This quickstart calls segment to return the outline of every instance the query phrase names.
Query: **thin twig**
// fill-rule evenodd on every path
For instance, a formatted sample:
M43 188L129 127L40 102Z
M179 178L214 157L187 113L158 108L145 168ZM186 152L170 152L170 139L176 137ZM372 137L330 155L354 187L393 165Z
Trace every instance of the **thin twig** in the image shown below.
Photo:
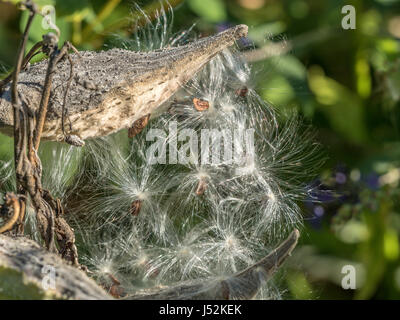
M65 129L65 121L66 111L65 109L66 105L66 101L67 97L70 87L73 77L73 67L74 65L71 57L68 55L67 57L69 61L70 65L70 74L68 79L67 82L66 88L64 93L62 109L62 116L61 120L62 124L62 131L65 139L66 136ZM70 126L70 130L72 130L71 121L69 121Z
M24 58L21 66L21 70L25 70L28 64L33 57L38 54L41 53L41 50L40 50L43 44L42 40L33 46L28 53ZM12 80L14 72L12 72L12 73L2 80L0 80L0 94L5 85L6 85Z
M18 50L16 63L15 68L12 74L11 99L12 104L13 108L14 124L14 160L16 175L16 186L18 194L26 195L23 187L19 177L17 167L22 165L22 159L21 155L22 149L21 143L23 138L21 135L22 133L21 128L20 113L21 107L18 95L17 85L18 83L18 77L22 67L24 54L29 32L31 26L34 18L37 11L36 5L29 0L24 4L29 10L29 16L27 24L25 28L21 42ZM21 200L23 211L26 207L25 200ZM26 212L21 212L20 217L24 217ZM21 230L21 226L17 229Z
M39 107L39 112L35 130L34 134L33 145L34 149L38 150L40 144L40 140L46 118L49 100L51 90L51 86L54 73L55 67L60 60L64 57L70 47L67 41L60 50L56 50L52 53L50 57L44 84L44 87Z
M18 50L16 65L12 76L11 99L14 113L14 137L17 138L19 131L19 103L17 87L18 79L19 74L21 70L21 66L23 61L23 57L27 41L30 28L36 13L35 8L31 1L27 1L26 5L29 9L29 16L27 24L23 34L23 37ZM22 151L15 148L14 153L15 157L15 161L17 161L20 151ZM16 139L15 143L16 148L18 146L19 139Z

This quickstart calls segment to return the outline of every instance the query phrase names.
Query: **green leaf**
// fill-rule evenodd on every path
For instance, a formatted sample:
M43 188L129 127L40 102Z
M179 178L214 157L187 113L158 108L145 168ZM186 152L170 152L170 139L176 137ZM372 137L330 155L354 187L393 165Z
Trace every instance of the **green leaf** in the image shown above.
M77 12L78 11L82 11L89 7L90 5L88 0L72 0L64 1L56 0L56 4L57 16L62 16L66 15L68 16L73 14Z
M293 99L295 94L293 89L289 82L283 77L278 75L270 79L269 79L265 86L264 86L261 94L264 99L269 102L276 106L284 106L292 99Z
M225 21L227 20L227 16L226 9L224 2L220 0L189 0L188 3L189 7L198 15L208 21L213 23Z
M290 272L287 276L287 281L289 289L291 293L295 299L310 299L314 298L313 295L313 289L311 285L308 281L304 274L303 274L299 272Z
M325 76L324 71L319 66L313 66L309 71L308 77L310 90L314 93L317 101L320 105L321 111L324 112L330 121L333 129L344 136L350 141L357 143L366 143L368 135L367 128L365 124L365 110L359 97L343 85L331 78Z
M271 60L273 64L275 64L277 71L281 73L285 76L300 80L304 80L306 76L306 69L299 59L296 57L292 55L285 55L277 57L272 57Z

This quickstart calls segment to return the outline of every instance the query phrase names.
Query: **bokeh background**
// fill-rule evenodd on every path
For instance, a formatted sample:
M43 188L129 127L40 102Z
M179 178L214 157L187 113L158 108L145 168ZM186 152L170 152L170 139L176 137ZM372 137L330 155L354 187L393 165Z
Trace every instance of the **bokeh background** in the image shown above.
M310 177L309 184L317 187L313 197L317 202L307 199L301 204L304 210L305 220L301 241L286 269L278 277L278 286L285 287L283 297L289 299L400 299L400 184L400 4L399 0L340 1L336 0L168 0L174 11L173 31L178 32L192 28L199 35L204 36L240 23L248 24L249 37L238 44L251 64L254 72L253 85L260 95L284 114L296 110L316 132L316 138L323 147L321 156L327 159L318 177ZM36 0L39 5L52 4L56 9L56 23L61 32L61 40L69 40L79 49L97 50L113 46L116 38L129 38L136 28L145 22L137 4L152 19L165 3L157 1L85 0ZM0 71L6 74L12 67L22 28L27 17L17 10L13 2L0 1ZM352 4L356 10L356 30L345 30L340 26L344 15L340 12L345 4ZM356 271L356 290L344 290L341 285L344 276L341 272L344 265L353 265ZM31 30L28 49L46 33L37 17ZM11 139L0 134L0 159L8 159L12 150Z

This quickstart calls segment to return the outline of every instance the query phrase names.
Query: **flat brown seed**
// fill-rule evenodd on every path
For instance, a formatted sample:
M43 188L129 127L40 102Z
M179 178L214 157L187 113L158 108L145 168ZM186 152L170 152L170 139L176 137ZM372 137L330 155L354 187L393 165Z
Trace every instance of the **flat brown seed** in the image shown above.
M109 287L108 292L115 298L121 298L124 294L124 290L120 287L121 283L116 279L116 277L111 274L108 274L108 275L112 282L112 285Z
M203 195L207 187L207 181L206 183L205 179L200 179L200 180L197 187L196 192L195 192L197 196L199 196Z
M142 200L136 200L132 202L130 210L130 214L133 216L138 216L140 212L142 205Z
M244 86L244 87L237 89L235 92L237 96L244 97L246 96L248 92L248 88Z
M117 280L117 278L111 274L108 274L109 278L110 278L114 285L118 285L122 284Z
M134 122L131 128L129 128L128 133L128 137L131 138L132 138L142 131L147 124L149 120L150 116L150 114L147 114Z
M230 300L230 291L228 283L226 281L222 281L221 284L221 295L223 300Z
M194 98L193 101L194 107L195 107L197 111L204 111L208 109L209 109L209 103L208 101L197 98Z

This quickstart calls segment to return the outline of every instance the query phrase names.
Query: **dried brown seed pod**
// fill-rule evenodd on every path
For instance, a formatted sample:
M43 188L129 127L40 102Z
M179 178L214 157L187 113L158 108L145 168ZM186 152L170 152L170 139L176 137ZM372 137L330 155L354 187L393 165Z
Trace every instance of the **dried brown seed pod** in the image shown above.
M136 200L132 202L130 210L130 214L133 216L138 216L140 212L142 205L142 200Z
M193 98L193 102L194 106L197 111L204 111L208 109L209 109L209 103L208 101L197 98Z
M134 122L131 128L129 128L128 133L128 137L131 138L132 138L142 131L144 128L148 123L150 116L150 114L147 114Z
M128 127L136 120L135 115L145 104L147 113L156 112L163 102L170 98L213 58L217 54L234 43L238 39L247 36L248 27L244 25L239 25L212 36L203 38L183 46L146 53L140 53L129 50L115 49L98 52L82 51L79 55L75 53L70 55L74 65L74 74L83 75L85 80L93 80L95 85L79 82L74 76L68 95L68 114L71 119L71 125L82 140L108 135L126 127L126 121L130 120ZM60 141L63 103L65 91L64 86L65 77L56 73L52 82L52 106L47 113L42 138L54 141ZM29 108L34 114L38 110L42 96L41 91L36 88L44 86L48 61L43 60L19 75L20 86L19 91L29 102ZM0 96L0 131L10 135L13 129L13 109L11 101L11 81L0 81L3 92ZM57 70L65 70L70 69L70 59L60 59ZM106 67L110 67L111 72L104 72ZM81 108L83 100L86 108ZM139 85L141 90L135 90ZM151 89L154 94L148 94Z

